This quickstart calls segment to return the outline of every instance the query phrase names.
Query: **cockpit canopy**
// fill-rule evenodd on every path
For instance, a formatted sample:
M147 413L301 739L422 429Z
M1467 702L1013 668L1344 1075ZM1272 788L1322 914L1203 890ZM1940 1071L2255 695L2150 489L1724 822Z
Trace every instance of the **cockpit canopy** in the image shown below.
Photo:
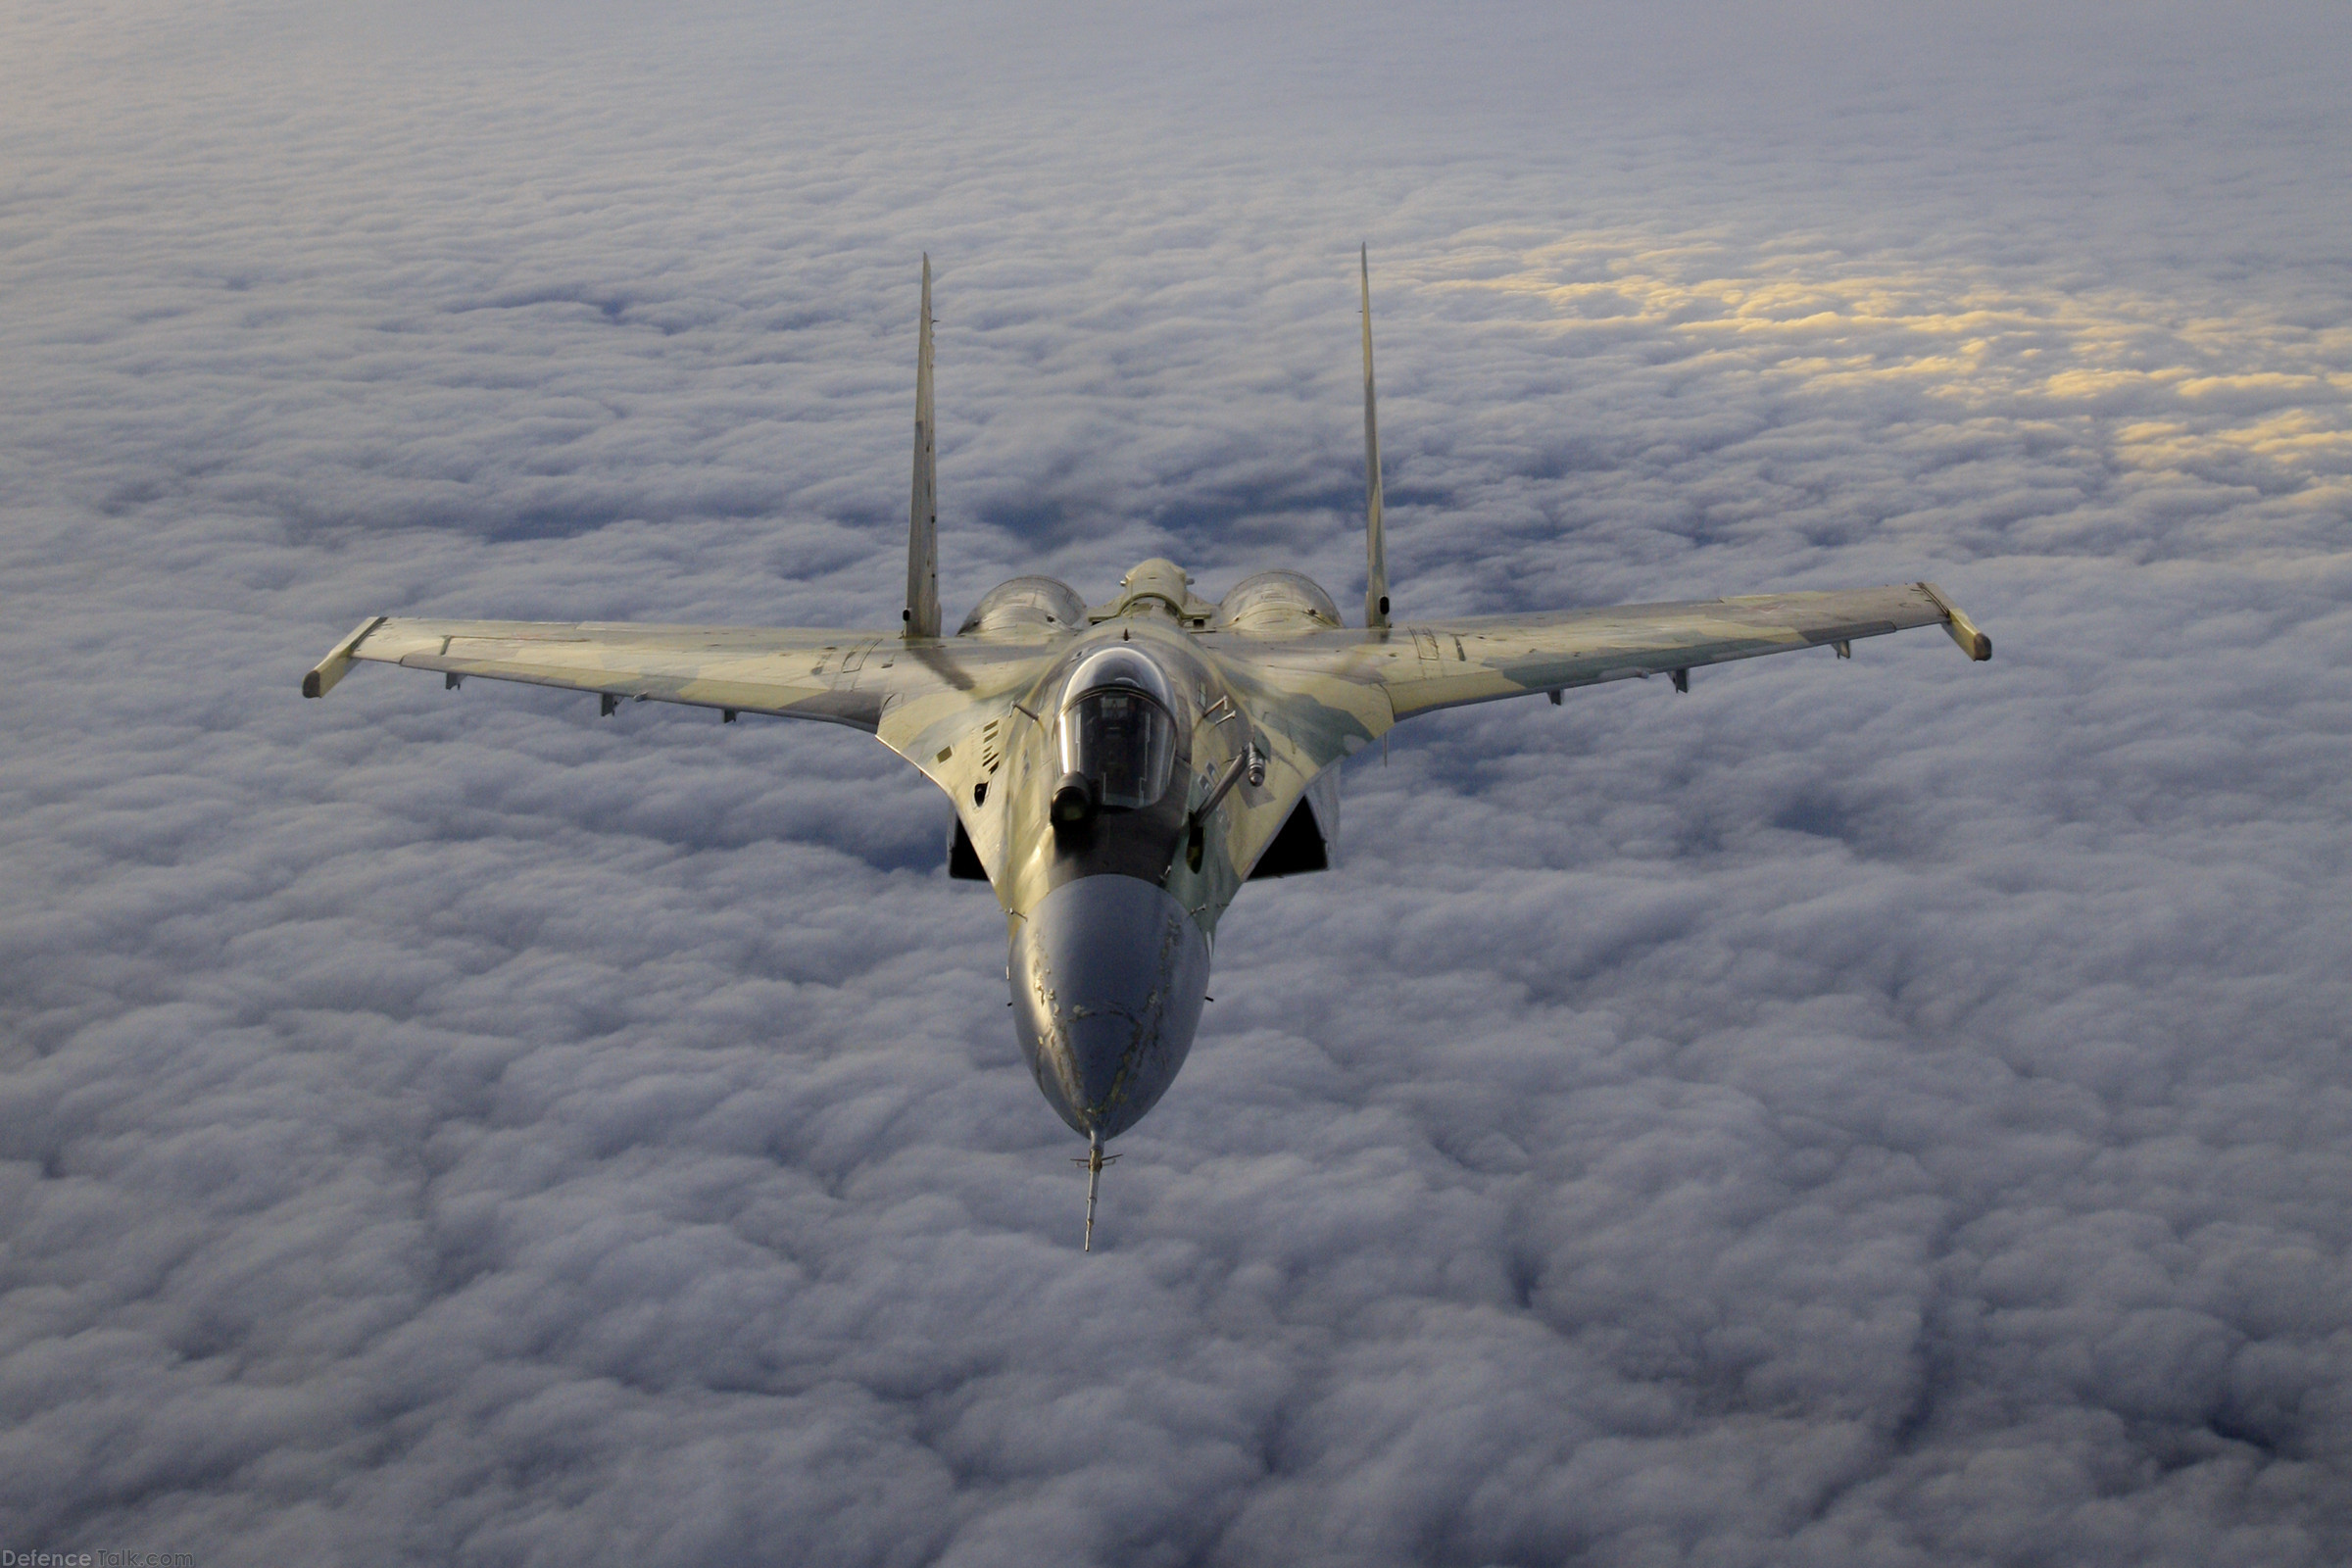
M1173 773L1177 733L1168 680L1152 661L1125 645L1094 654L1079 664L1066 684L1059 721L1060 763L1065 774L1076 773L1094 781L1101 806L1110 808L1140 808L1155 805L1167 791Z

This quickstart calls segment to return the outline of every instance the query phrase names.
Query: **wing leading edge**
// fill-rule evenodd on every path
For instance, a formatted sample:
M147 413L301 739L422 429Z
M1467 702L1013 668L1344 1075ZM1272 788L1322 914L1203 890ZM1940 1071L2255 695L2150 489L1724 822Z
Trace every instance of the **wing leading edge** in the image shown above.
M1031 680L1050 647L1009 642L905 640L896 632L378 617L357 629L303 678L305 696L323 697L356 661L370 661L468 677L515 681L601 695L610 707L619 701L658 701L831 722L880 734L892 710L910 703L931 709L984 704L987 696Z
M1389 661L1381 675L1398 717L1471 703L1689 669L1733 661L1828 645L1843 650L1850 642L1920 626L1952 625L1953 612L1939 594L1924 583L1871 589L1773 595L1518 616L1490 617L1411 627L1414 648L1409 658ZM1989 658L1989 640L1971 626L1954 634L1973 658Z

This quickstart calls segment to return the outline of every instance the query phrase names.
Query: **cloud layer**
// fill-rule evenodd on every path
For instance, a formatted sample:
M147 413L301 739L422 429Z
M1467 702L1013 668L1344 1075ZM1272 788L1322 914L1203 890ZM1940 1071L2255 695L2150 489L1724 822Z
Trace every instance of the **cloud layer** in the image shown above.
M4 24L7 656L0 1011L0 1546L393 1562L2327 1563L2352 1551L2345 963L2352 400L2341 122L2320 55L2328 16L2278 7L2214 37L2192 12L2050 23L2002 7L1891 24L1832 9L1414 17L691 11L524 7L354 26L291 7L26 12ZM1350 767L1338 872L1252 888L1227 920L1200 1046L1105 1185L1104 1252L1075 1252L1082 1184L1004 1023L1002 922L985 892L945 880L940 801L867 739L362 672L319 705L294 683L335 635L377 612L886 624L896 612L916 254L939 267L943 601L1041 568L1098 592L1142 555L1171 552L1213 590L1262 565L1301 564L1347 602L1361 573L1351 268L1372 243L1396 595L1416 615L1936 578L1992 632L1990 667L1924 634L1823 655L1421 720Z

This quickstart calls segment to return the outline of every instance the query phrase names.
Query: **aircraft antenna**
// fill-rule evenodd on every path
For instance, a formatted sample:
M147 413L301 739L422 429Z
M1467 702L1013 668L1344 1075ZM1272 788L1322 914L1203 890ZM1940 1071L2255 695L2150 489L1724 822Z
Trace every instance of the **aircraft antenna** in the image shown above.
M1367 500L1367 571L1365 626L1383 629L1390 624L1388 583L1385 563L1382 479L1376 421L1372 329L1368 275L1368 244L1359 249L1362 295L1362 331Z
M1090 1152L1088 1156L1071 1160L1087 1167L1088 1177L1085 1229L1083 1250L1090 1252L1101 1174L1103 1168L1121 1156L1104 1153L1100 1130L1090 1130Z
M933 380L933 331L930 266L927 253L923 256L906 597L906 607L903 614L904 635L909 638L935 638L941 634L937 577L937 500Z

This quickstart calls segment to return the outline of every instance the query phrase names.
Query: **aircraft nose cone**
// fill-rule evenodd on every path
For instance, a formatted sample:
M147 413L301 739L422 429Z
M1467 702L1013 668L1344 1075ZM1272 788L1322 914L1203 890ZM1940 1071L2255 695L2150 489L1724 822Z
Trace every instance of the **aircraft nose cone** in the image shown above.
M1019 926L1011 945L1012 1008L1023 1052L1046 1098L1073 1130L1111 1138L1139 1121L1167 1089L1188 1054L1200 1015L1209 963L1208 946L1200 928L1173 897L1155 884L1113 873L1071 880L1048 895Z

